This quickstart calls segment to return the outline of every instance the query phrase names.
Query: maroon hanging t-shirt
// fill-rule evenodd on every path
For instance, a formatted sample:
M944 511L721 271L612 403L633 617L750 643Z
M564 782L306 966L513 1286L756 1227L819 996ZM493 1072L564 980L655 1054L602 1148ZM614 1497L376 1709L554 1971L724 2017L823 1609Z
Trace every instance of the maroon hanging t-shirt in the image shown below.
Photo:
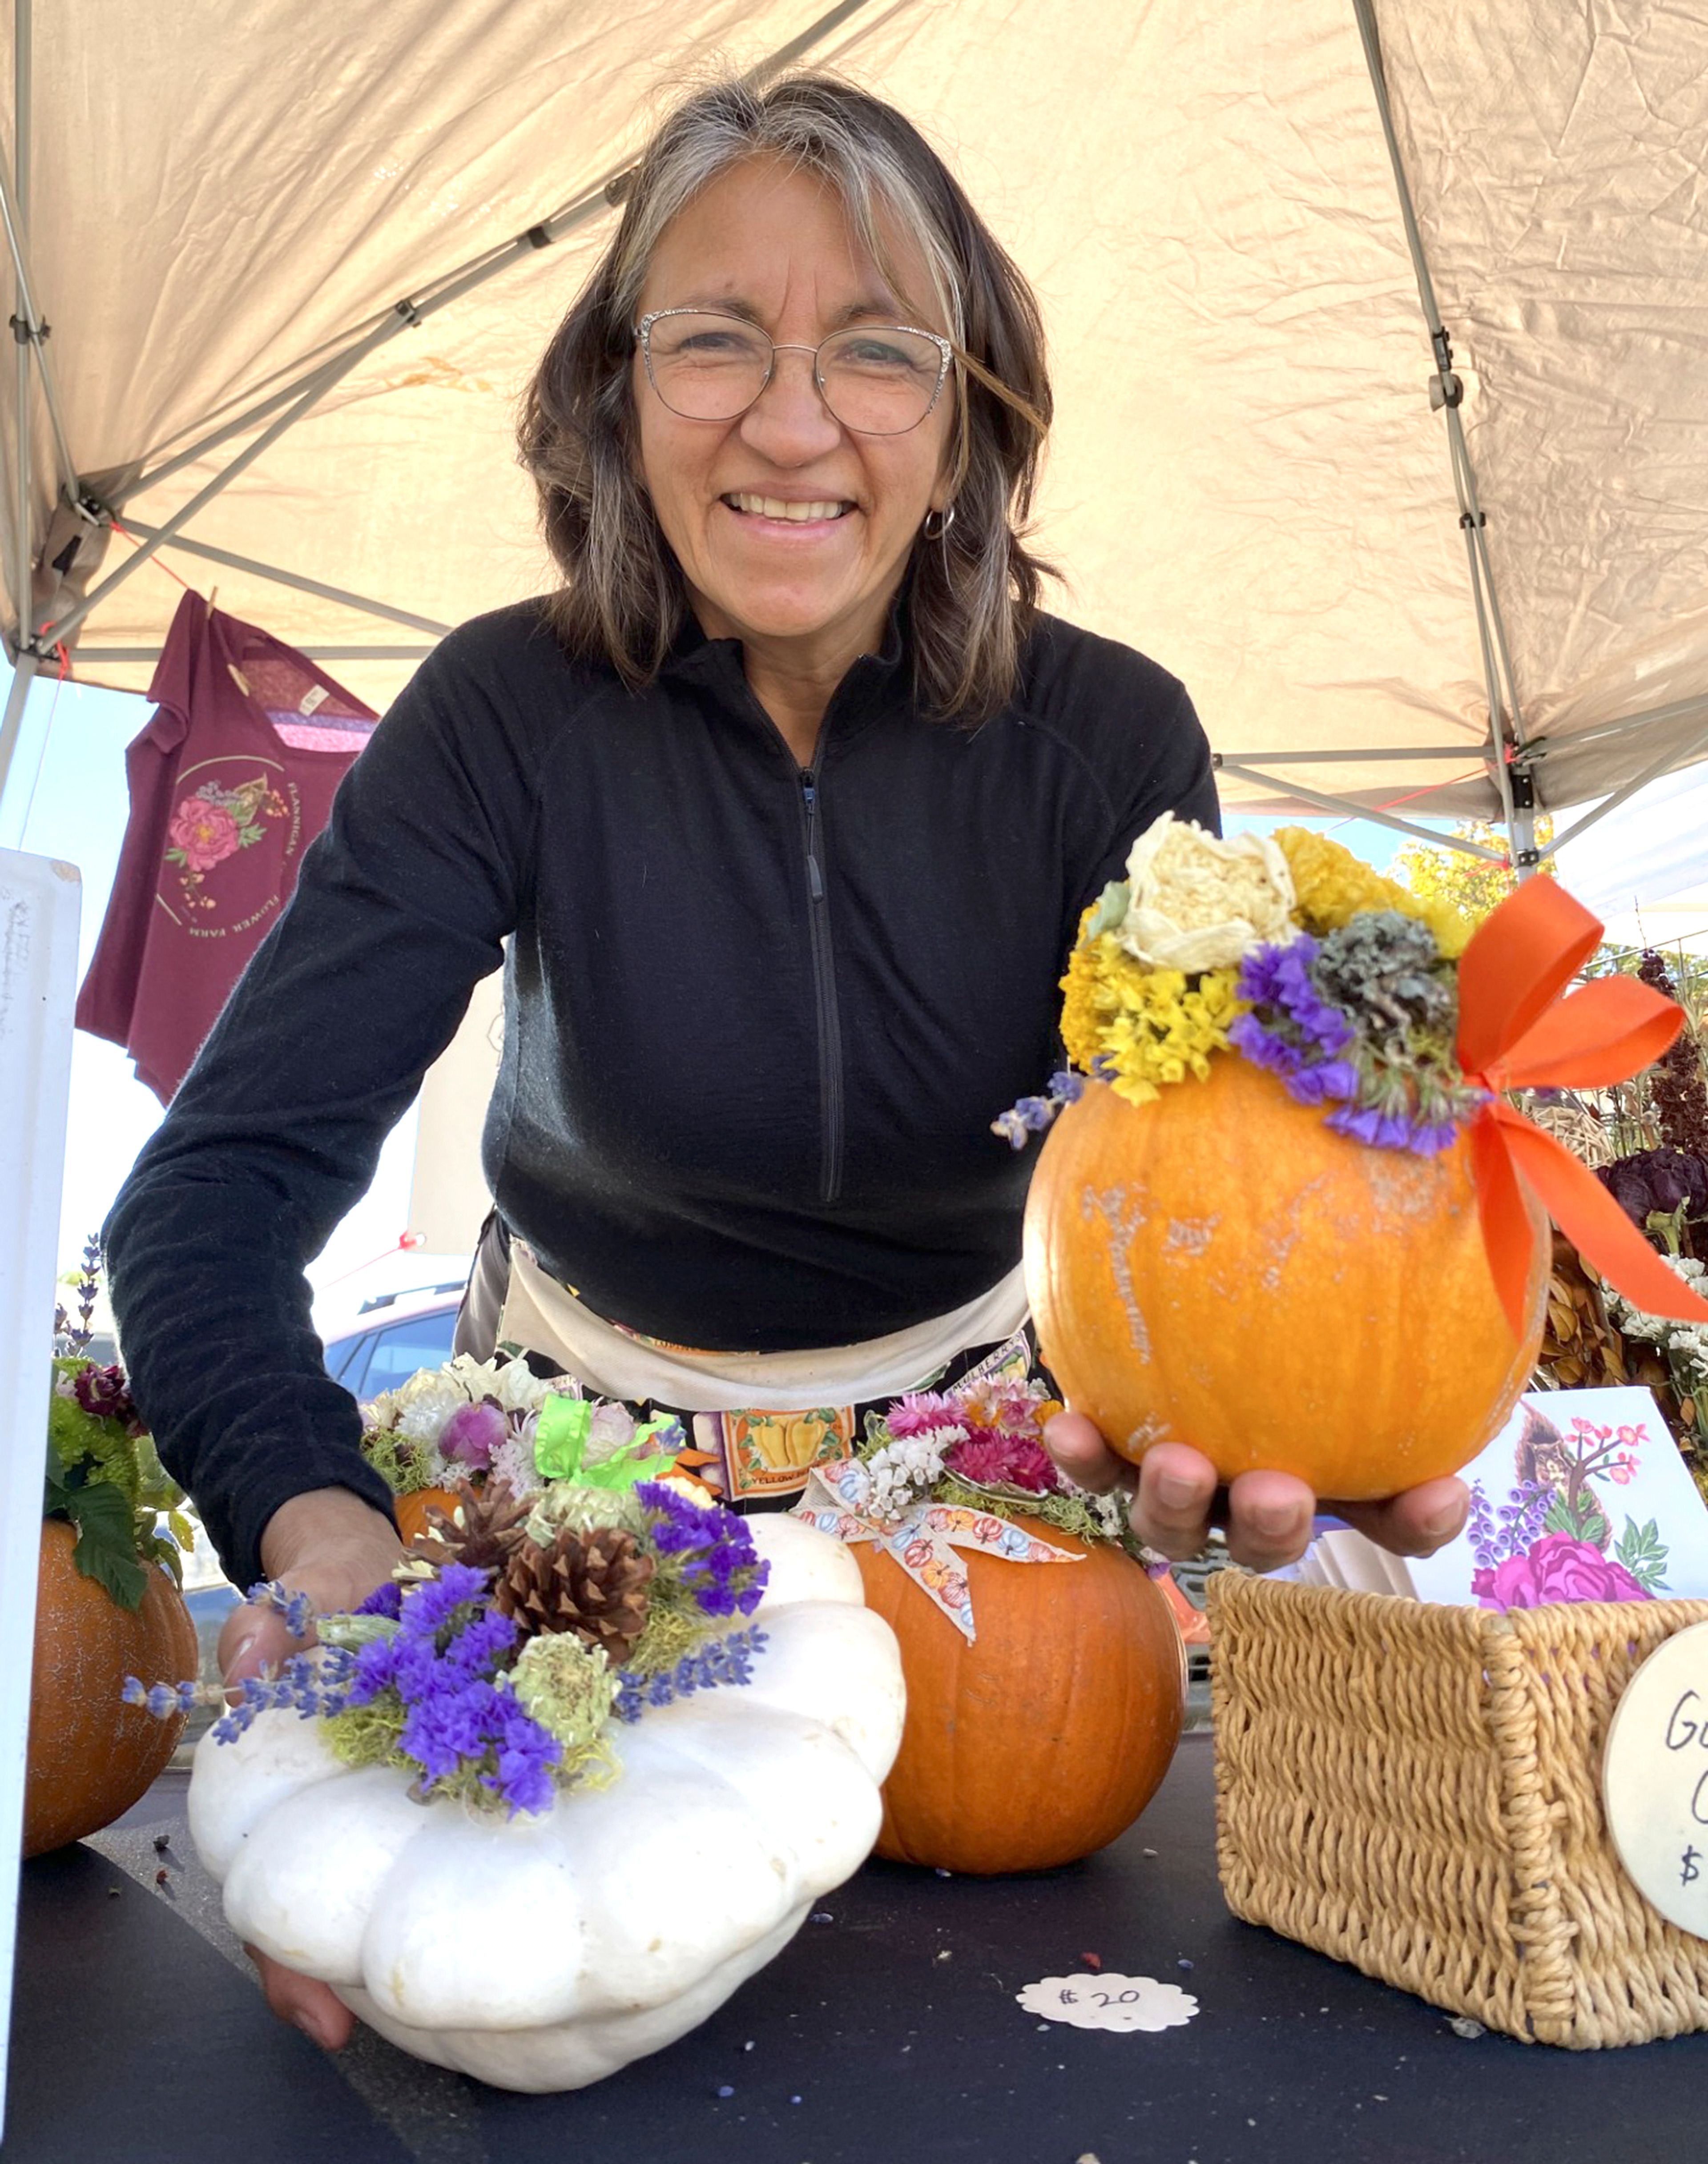
M302 851L325 824L336 786L372 731L376 717L304 656L260 629L210 607L199 594L187 591L178 607L149 691L157 711L126 753L131 812L107 913L75 1015L77 1027L127 1048L139 1076L166 1103L176 1090L242 970L291 896Z

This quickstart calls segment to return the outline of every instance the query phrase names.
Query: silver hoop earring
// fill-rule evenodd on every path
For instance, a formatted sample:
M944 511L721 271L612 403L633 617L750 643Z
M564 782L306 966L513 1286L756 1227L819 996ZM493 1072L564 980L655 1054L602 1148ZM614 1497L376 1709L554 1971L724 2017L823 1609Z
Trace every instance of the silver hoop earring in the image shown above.
M954 522L955 512L953 504L940 512L928 512L920 530L922 538L928 542L945 539ZM933 531L930 525L930 518L934 516L938 518L939 523L936 530Z

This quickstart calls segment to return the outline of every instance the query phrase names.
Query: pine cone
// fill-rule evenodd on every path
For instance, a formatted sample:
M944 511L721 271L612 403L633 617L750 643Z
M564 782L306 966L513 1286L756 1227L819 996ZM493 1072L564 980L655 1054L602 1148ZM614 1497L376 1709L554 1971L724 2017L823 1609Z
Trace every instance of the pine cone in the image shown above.
M505 1483L489 1481L479 1490L466 1480L458 1483L455 1517L434 1505L427 1513L429 1531L412 1542L407 1552L439 1568L454 1563L486 1571L502 1570L510 1553L524 1537L528 1506L516 1498Z
M601 1528L582 1535L565 1527L548 1547L525 1538L512 1549L494 1590L493 1604L529 1635L570 1631L592 1647L603 1647L613 1666L627 1661L646 1625L649 1584L657 1568L654 1557L643 1551L633 1535L618 1528Z

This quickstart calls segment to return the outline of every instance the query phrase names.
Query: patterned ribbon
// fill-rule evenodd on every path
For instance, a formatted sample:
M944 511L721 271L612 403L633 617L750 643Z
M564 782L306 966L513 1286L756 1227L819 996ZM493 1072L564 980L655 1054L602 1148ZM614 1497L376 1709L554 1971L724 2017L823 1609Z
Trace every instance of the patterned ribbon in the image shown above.
M1679 1007L1648 986L1621 975L1598 980L1560 996L1601 938L1603 925L1548 877L1528 880L1493 911L1469 942L1459 964L1458 1063L1467 1079L1491 1092L1469 1130L1479 1211L1492 1275L1515 1334L1523 1335L1525 1290L1535 1237L1522 1187L1527 1183L1585 1260L1637 1306L1652 1314L1696 1323L1708 1322L1708 1308L1664 1263L1605 1187L1565 1148L1500 1100L1500 1093L1516 1087L1596 1088L1627 1079L1658 1059L1675 1039L1684 1019Z
M995 1513L925 1500L917 1502L898 1521L886 1521L870 1515L870 1480L865 1464L853 1458L844 1458L815 1466L802 1500L791 1514L849 1544L870 1541L888 1553L971 1643L976 1637L970 1584L956 1549L970 1549L1017 1563L1077 1563L1085 1557L1044 1542Z

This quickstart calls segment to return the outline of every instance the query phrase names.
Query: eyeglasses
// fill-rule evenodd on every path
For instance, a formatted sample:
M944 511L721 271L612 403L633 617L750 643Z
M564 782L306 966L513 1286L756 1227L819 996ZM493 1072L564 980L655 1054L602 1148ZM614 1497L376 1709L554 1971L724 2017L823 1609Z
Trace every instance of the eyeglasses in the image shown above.
M644 316L633 331L651 386L668 408L682 418L709 421L733 421L754 405L770 381L779 351L798 351L812 355L814 381L828 409L839 423L854 433L881 436L906 433L926 419L940 396L954 352L949 339L912 327L860 325L837 332L815 347L777 344L762 330L743 318L693 309L665 309Z

